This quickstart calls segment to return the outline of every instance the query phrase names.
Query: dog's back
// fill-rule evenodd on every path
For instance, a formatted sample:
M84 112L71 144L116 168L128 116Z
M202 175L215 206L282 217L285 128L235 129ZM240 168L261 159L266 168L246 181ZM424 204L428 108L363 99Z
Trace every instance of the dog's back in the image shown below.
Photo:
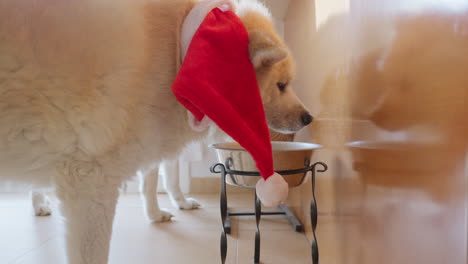
M161 1L148 4L143 1L78 0L66 1L20 1L0 0L0 177L13 176L15 181L23 179L28 182L41 182L54 171L51 167L60 158L78 151L94 156L99 156L130 140L140 124L136 116L145 116L136 108L155 96L156 90L144 89L152 79L164 76L157 81L167 84L167 90L175 70L177 19L182 19L182 15L174 14L184 12L184 7L173 8L182 2L186 5L191 1ZM157 24L150 28L148 16L158 16ZM164 39L158 43L151 38ZM156 66L151 60L161 62ZM164 56L155 60L155 55ZM156 47L148 47L149 42ZM156 55L154 50L160 50Z

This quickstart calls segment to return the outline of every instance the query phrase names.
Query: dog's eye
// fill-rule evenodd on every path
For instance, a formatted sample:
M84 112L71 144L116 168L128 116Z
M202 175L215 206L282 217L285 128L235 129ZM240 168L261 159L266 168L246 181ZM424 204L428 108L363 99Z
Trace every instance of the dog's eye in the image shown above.
M284 92L285 89L287 85L288 84L279 82L277 84L278 89L279 87L280 92Z

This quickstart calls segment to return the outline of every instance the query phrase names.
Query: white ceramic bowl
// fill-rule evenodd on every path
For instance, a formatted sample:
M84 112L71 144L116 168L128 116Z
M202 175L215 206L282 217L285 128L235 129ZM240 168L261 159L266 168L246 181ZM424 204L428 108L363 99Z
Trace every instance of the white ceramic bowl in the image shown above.
M272 145L274 165L274 170L278 171L302 169L310 164L310 160L314 150L321 148L322 146L317 144L298 142L283 142L273 141ZM253 159L249 153L236 142L228 142L224 143L213 144L209 146L215 149L216 151L219 162L229 166L229 169L239 171L258 172L258 170ZM248 188L254 188L261 176L228 175L226 179L227 184ZM297 173L299 174L283 175L290 187L295 187L301 184L304 174L305 173ZM225 164L226 160L230 158L232 160L232 164Z

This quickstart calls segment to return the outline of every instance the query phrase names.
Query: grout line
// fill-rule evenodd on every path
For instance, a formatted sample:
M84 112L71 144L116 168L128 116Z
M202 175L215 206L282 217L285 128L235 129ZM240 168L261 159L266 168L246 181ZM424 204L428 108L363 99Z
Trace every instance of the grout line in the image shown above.
M236 238L236 250L235 259L235 263L239 264L239 238L240 237Z
M53 239L58 235L56 234L54 235L52 235L47 239L43 242L41 243L36 247L31 248L26 251L26 252L15 258L10 262L8 263L10 264L14 264L21 260L21 258L22 258L28 254L34 251L35 250L39 249L45 245L47 243Z
M308 238L307 236L307 232L303 232L303 235L306 241L306 242L309 246L310 248L311 246L311 242Z

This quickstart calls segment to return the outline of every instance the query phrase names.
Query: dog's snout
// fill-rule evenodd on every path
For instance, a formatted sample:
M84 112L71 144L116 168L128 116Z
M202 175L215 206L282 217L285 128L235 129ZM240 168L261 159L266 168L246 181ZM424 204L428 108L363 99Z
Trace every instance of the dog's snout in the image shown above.
M313 119L313 117L307 112L306 112L301 115L301 120L304 126L305 126L311 123Z

